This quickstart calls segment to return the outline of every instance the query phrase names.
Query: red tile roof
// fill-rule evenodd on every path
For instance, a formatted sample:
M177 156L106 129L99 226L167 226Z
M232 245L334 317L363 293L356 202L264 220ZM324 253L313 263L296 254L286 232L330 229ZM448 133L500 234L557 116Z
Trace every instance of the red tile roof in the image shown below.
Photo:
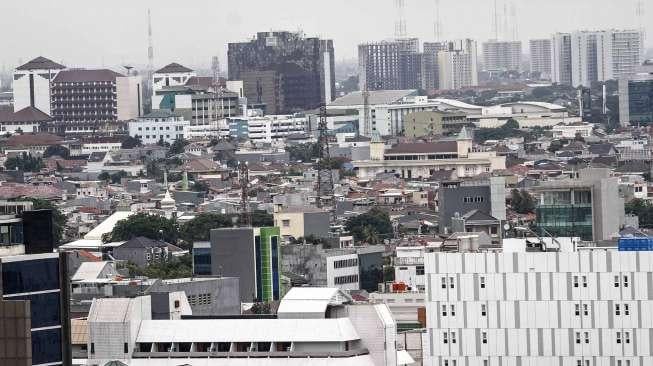
M61 144L63 140L60 136L47 133L33 133L31 134L17 134L13 135L5 140L4 145L7 147L30 146L35 146L52 145Z

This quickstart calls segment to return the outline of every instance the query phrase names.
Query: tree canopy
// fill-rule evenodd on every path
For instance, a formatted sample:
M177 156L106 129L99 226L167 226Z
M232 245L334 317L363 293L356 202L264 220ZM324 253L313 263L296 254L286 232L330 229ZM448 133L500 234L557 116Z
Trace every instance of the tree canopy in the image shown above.
M70 153L69 149L63 146L59 145L52 145L47 147L43 154L43 157L46 158L53 156L57 156L61 157L65 159L69 157Z
M525 190L512 189L511 193L511 197L512 207L514 211L520 214L526 214L534 212L536 207L534 199L530 193Z
M519 123L515 120L511 118L503 126L496 128L482 128L475 130L474 135L475 140L479 142L490 140L499 140L512 137L523 137L526 135L519 127Z
M210 230L218 228L231 227L233 226L233 222L230 216L217 213L202 213L196 216L191 220L182 225L180 229L180 238L188 243L192 243L196 241L206 241L210 240Z
M142 146L142 144L140 136L136 135L135 137L130 136L126 138L126 139L122 141L121 146L124 149L132 149L139 146Z
M639 220L639 226L643 228L653 228L653 206L650 202L640 199L634 199L629 202L625 204L625 213L634 215L638 216Z
M8 158L5 162L5 168L8 170L18 170L32 172L38 172L45 166L41 157L35 157L24 152L17 156Z
M164 279L186 278L192 276L192 257L189 253L178 258L174 258L166 262L154 263L146 267L142 268L130 263L127 266L130 276L145 276L149 278Z
M376 207L374 207L365 213L348 219L345 224L345 229L350 232L356 241L360 241L372 244L379 244L386 238L393 233L393 228L388 214L384 211Z
M156 240L162 240L169 243L176 243L179 236L179 231L175 221L161 216L144 213L138 213L118 222L111 233L104 238L104 242L113 241L124 241L141 236Z
M188 143L189 142L183 139L175 139L173 143L170 146L168 153L169 156L183 153L185 147Z

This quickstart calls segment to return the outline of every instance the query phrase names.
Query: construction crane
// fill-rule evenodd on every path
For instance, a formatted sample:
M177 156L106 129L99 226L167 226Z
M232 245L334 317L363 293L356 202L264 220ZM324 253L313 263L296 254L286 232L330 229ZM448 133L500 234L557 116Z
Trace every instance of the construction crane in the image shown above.
M244 161L239 163L239 176L238 176L240 191L241 189L240 212L240 219L239 221L241 226L251 226L251 214L249 204L249 174L248 163Z
M317 194L316 203L317 207L321 208L325 206L326 203L331 204L333 200L333 190L334 186L331 165L327 120L327 111L326 104L322 104L320 108L320 112L318 128L318 159L315 167L317 172L316 193Z

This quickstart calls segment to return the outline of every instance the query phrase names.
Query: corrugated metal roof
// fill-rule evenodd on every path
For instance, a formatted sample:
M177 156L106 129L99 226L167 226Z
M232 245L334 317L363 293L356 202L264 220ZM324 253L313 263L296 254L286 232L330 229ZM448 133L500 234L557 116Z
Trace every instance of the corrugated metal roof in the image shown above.
M114 213L93 229L84 236L84 239L89 239L102 240L102 235L111 232L118 221L126 219L132 215L136 213L132 211L117 211Z
M391 104L399 101L405 97L412 96L417 94L417 90L384 90L380 91L369 91L369 105ZM330 103L328 107L333 107L356 106L363 105L363 97L361 91L356 91L348 94L337 99Z
M143 320L136 342L271 342L275 341L294 342L340 342L360 339L351 321L347 318L340 318L336 319L252 319L168 320ZM124 306L122 303L117 306Z

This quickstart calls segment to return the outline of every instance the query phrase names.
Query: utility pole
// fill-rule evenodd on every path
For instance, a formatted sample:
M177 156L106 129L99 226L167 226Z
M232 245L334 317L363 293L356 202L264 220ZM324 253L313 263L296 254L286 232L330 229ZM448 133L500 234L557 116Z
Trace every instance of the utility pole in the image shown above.
M318 129L318 159L315 168L317 172L316 192L317 196L316 201L317 208L322 208L326 204L333 204L333 191L334 187L331 166L327 120L327 113L326 104L323 104L320 108L320 113Z
M241 190L240 211L240 226L251 226L251 216L249 204L249 178L248 163L244 161L239 163L239 185Z

